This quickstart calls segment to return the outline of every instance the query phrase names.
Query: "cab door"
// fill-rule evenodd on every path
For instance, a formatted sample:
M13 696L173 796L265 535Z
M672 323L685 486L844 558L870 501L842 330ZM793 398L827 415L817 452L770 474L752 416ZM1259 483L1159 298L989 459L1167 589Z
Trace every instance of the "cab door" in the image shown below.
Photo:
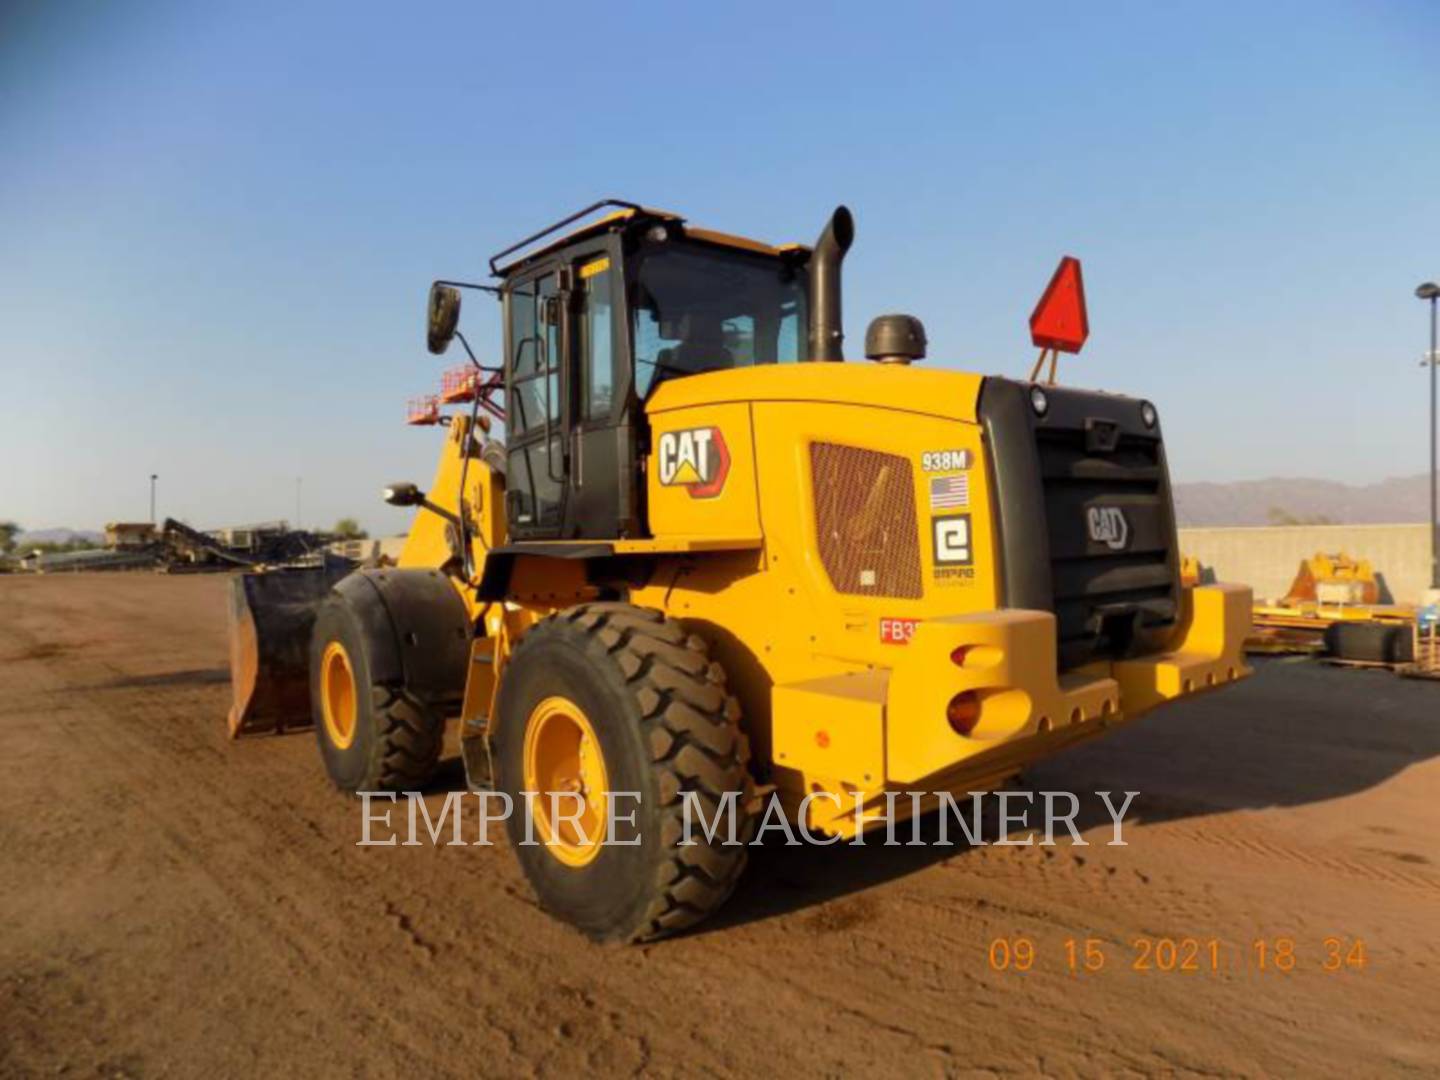
M616 237L600 237L570 247L518 277L507 292L507 511L510 534L517 539L613 539L642 535L635 398L632 382L621 246Z
M563 533L568 485L566 444L565 401L568 338L564 284L558 263L548 262L518 278L506 293L507 469L506 510L510 535L517 539L557 538Z

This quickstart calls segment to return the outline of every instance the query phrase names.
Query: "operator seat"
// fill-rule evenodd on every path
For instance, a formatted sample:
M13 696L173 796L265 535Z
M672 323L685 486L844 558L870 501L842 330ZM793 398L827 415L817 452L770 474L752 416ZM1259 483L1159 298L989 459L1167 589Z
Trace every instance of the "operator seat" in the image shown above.
M735 363L733 354L725 347L722 321L719 317L701 313L687 313L680 321L680 344L660 350L656 357L656 373L651 386L651 392L665 380L711 371L733 368Z
M695 312L691 312L682 317L680 328L681 343L672 350L669 366L687 374L732 368L734 364L734 356L725 346L722 320L719 316Z

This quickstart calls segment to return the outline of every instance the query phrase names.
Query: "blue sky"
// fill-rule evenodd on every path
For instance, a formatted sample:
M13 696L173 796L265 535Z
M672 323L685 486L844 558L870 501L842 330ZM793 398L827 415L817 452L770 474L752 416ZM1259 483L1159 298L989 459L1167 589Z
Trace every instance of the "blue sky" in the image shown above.
M676 210L696 222L773 241L811 240L836 202L852 207L859 228L847 267L846 324L853 346L873 313L908 310L926 322L933 365L1021 375L1033 360L1025 319L1061 254L1083 258L1093 334L1084 353L1061 367L1064 380L1151 397L1160 406L1178 481L1312 475L1361 483L1427 468L1426 317L1413 285L1440 273L1439 11L1421 2L1000 5L958 4L73 4L6 1L0 11L0 516L35 528L145 518L149 473L160 473L160 511L205 525L293 515L299 475L307 524L353 515L376 531L402 531L408 516L377 501L390 479L429 480L439 435L402 424L405 398L433 387L443 363L423 350L422 302L433 276L480 276L488 253L599 196L617 195ZM493 356L498 328L491 303L467 298L468 337Z

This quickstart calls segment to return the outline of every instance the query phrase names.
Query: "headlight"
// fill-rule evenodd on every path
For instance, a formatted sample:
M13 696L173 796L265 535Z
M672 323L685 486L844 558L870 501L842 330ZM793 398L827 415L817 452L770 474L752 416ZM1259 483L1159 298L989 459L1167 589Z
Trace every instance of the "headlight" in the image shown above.
M1158 421L1158 415L1156 409L1150 402L1146 401L1141 403L1140 410L1141 418L1146 427L1153 429L1156 425Z
M1048 398L1043 389L1038 386L1032 386L1030 390L1030 399L1034 412L1039 416L1044 416L1048 409Z

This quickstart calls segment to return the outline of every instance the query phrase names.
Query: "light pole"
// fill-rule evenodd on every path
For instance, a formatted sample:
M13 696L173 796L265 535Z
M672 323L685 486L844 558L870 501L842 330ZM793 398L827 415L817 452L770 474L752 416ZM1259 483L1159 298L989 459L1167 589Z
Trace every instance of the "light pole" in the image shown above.
M1437 513L1437 436L1436 419L1437 397L1436 385L1437 317L1436 304L1440 294L1440 286L1433 282L1424 282L1415 289L1416 297L1430 303L1430 347L1425 361L1429 368L1430 390L1430 506L1429 527L1431 535L1431 588L1440 588L1440 549L1437 545L1436 517Z
M296 477L296 500L295 523L294 528L298 531L301 527L301 503L302 481L302 477Z
M156 524L156 483L158 479L158 474L151 473L150 478L150 522L152 526Z

